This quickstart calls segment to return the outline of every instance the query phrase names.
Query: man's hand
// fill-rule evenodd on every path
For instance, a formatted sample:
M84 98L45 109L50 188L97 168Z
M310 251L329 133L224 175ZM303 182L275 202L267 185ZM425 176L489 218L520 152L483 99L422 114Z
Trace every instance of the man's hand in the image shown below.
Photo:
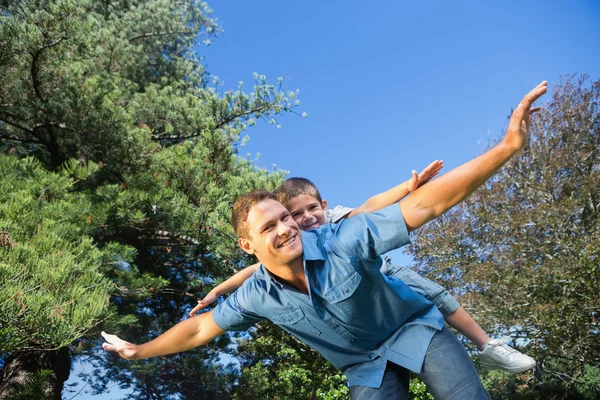
M102 346L104 350L113 352L117 352L122 358L130 360L135 360L138 346L134 344L124 341L115 335L108 334L104 332L100 332L106 342Z
M190 311L189 316L191 317L194 315L200 310L207 307L207 306L211 304L217 300L219 296L217 295L211 290L203 299L199 300L197 305Z
M513 112L510 119L509 126L504 141L508 145L516 150L522 149L527 141L530 118L529 120L530 115L540 110L540 107L531 107L534 102L547 91L547 81L543 81L527 94L524 97Z
M443 161L439 160L436 160L430 164L422 171L418 174L416 170L412 170L412 176L408 183L407 189L411 192L415 190L420 186L424 184L437 175L443 167Z

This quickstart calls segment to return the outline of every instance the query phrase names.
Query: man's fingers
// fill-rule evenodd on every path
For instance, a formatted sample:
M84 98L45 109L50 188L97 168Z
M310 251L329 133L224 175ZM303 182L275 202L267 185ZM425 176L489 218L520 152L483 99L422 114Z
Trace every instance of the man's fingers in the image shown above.
M108 342L113 343L115 338L117 338L117 336L109 334L105 333L107 332L102 331L101 334L104 339Z
M547 91L547 87L548 81L544 81L539 84L527 94L523 98L520 104L521 107L517 107L517 112L520 108L529 109L534 102Z
M529 112L530 115L541 110L541 107L534 107L530 109Z
M103 347L104 350L109 351L116 351L116 347L108 343L103 343L102 347Z

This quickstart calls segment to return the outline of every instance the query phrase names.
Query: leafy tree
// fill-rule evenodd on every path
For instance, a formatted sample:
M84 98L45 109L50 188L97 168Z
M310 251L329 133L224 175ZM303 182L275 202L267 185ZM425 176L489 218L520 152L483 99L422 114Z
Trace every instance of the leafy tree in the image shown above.
M346 384L346 378L318 353L312 349L270 322L260 323L250 334L250 337L242 338L239 342L236 353L241 363L241 375L239 379L239 384L235 391L236 398L275 398L280 397L288 399L312 399L335 400L348 398L348 390Z
M538 365L533 376L524 380L519 376L500 379L517 388L526 384L526 398L557 398L582 396L589 388L588 382L595 381L600 360L598 313L600 309L600 213L600 81L591 81L585 76L569 76L555 87L552 99L534 119L528 146L483 187L448 214L421 229L415 237L410 251L418 269L454 292L485 329L517 338L516 344L537 359ZM597 390L591 398L597 398Z
M0 2L0 75L4 77L0 93L0 151L11 154L2 158L4 187L1 204L2 308L1 330L4 359L0 388L13 384L10 377L21 376L20 382L34 381L42 369L50 371L51 385L46 391L58 398L69 370L71 355L94 364L93 373L85 377L93 392L102 392L110 379L134 389L134 396L149 398L228 396L233 371L217 362L229 341L229 337L186 354L129 364L98 351L98 323L135 341L145 341L180 321L205 286L247 264L247 257L237 249L229 220L231 203L240 194L257 187L272 189L282 180L283 172L257 169L250 160L237 156L246 139L240 133L260 119L268 120L297 106L296 92L284 92L282 78L274 85L255 73L253 89L245 93L242 82L235 90L225 91L217 78L206 73L193 47L200 42L208 43L220 31L207 4L199 1L174 2L166 0L26 0ZM43 356L50 359L46 366L36 364Z

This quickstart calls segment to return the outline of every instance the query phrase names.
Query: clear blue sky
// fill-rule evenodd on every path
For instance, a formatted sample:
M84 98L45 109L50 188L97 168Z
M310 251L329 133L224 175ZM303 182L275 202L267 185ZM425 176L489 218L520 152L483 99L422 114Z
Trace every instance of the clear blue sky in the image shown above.
M495 3L476 1L381 1L368 3L363 1L310 1L294 2L263 0L259 1L209 2L224 31L209 47L198 47L209 71L225 82L224 89L235 89L240 79L251 89L253 72L266 75L273 84L278 76L285 77L287 89L300 89L300 112L307 111L308 119L290 115L279 119L282 129L262 122L246 132L252 138L242 153L262 153L257 165L269 168L273 165L314 181L330 204L359 205L369 197L409 178L411 169L421 169L434 159L444 159L447 171L477 155L488 138L503 134L510 108L518 104L522 96L542 80L548 80L551 88L564 74L587 73L594 79L600 79L600 3L592 0L570 1L504 1ZM115 388L109 395L97 396L92 399L121 399L125 395ZM82 394L75 399L88 398Z

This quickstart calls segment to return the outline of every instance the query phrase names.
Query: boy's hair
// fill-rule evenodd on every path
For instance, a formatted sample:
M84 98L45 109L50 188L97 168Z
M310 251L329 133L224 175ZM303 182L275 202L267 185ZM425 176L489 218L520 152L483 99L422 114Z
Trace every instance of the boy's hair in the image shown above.
M233 206L231 222L233 227L239 238L249 238L249 231L246 223L251 207L265 200L273 200L278 201L276 196L274 193L261 189L257 189L243 195L237 199Z
M275 192L279 201L287 208L291 200L300 195L305 194L313 197L322 203L322 198L315 184L311 181L305 178L297 177L292 177L283 182Z

